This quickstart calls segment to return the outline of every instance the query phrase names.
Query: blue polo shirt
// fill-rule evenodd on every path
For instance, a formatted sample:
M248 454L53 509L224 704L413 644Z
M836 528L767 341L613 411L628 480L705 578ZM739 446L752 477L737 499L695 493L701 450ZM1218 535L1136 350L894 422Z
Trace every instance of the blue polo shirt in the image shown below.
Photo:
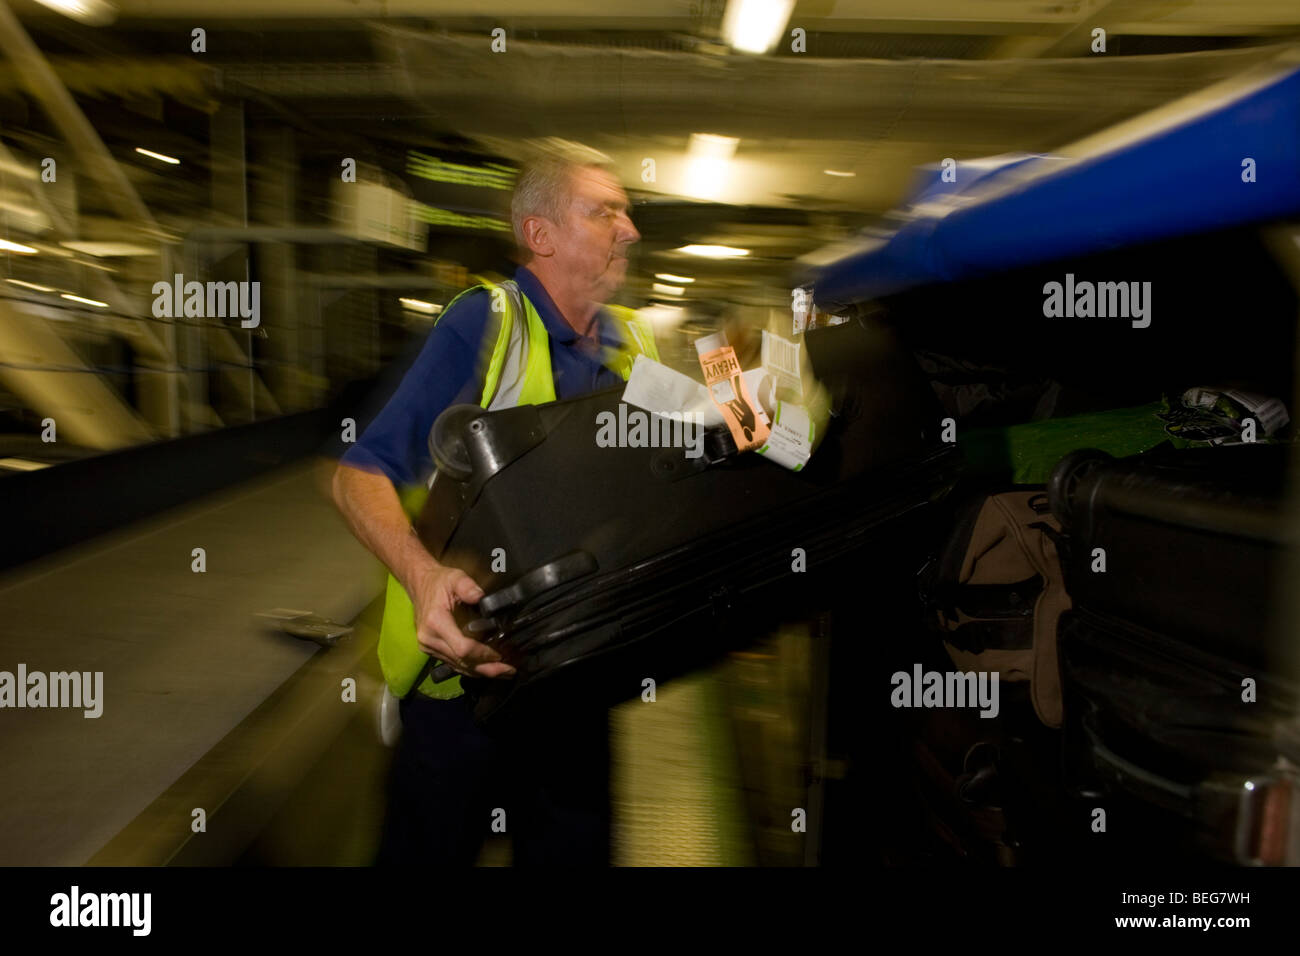
M387 403L340 459L345 464L385 475L398 486L426 483L434 467L428 449L428 435L437 416L449 406L461 403L478 404L482 394L484 369L478 369L481 340L489 326L491 295L481 288L461 298L453 307L440 315L418 355ZM602 364L600 348L570 327L537 277L522 265L513 276L521 291L537 311L547 330L556 399L575 397L624 383L620 375ZM614 348L622 344L615 324L603 308L595 316L600 343Z

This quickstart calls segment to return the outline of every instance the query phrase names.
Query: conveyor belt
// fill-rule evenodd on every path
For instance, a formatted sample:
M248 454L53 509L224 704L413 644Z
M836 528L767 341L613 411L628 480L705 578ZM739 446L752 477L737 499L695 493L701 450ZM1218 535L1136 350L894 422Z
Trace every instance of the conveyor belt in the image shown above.
M712 672L705 672L659 687L654 703L635 699L614 710L612 725L614 824L614 864L637 866L731 866L752 864L751 849L745 842L745 810L717 676Z
M30 671L103 671L103 716L88 720L79 709L0 709L0 808L0 865L81 865L317 652L316 645L260 630L251 615L271 607L303 607L343 621L353 618L380 588L377 565L351 535L313 478L311 465L298 464L105 537L85 548L71 549L0 576L0 670L14 672L20 662ZM191 571L192 548L206 549L206 572Z

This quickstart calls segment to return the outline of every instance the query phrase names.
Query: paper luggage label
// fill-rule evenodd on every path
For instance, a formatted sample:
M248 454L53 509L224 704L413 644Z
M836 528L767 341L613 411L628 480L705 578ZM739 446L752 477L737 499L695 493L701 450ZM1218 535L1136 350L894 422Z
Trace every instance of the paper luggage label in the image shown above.
M792 311L792 334L798 336L804 333L808 328L814 309L813 300L811 290L803 288L793 290Z
M724 425L723 416L713 404L706 389L695 380L673 369L647 358L643 355L637 355L622 397L624 402L663 417L680 416L693 418L697 416L706 428Z
M1225 389L1223 394L1239 403L1258 421L1265 435L1271 435L1289 423L1289 415L1284 404L1280 400L1233 389Z
M805 407L784 402L777 402L770 434L767 442L756 451L772 461L794 471L799 471L808 461L812 453L815 434L815 423Z
M801 344L784 339L763 329L761 349L761 366L772 378L777 388L788 392L797 400L802 399L803 393L801 371Z
M759 447L768 439L770 429L759 405L748 388L733 350L719 332L697 340L696 345L700 363L711 398L721 412L739 452Z
M1270 436L1290 423L1289 413L1281 400L1232 388L1217 389L1199 386L1186 390L1182 397L1182 403L1189 408L1209 409L1212 413L1220 395L1230 399L1238 404L1251 416L1255 418L1264 434Z

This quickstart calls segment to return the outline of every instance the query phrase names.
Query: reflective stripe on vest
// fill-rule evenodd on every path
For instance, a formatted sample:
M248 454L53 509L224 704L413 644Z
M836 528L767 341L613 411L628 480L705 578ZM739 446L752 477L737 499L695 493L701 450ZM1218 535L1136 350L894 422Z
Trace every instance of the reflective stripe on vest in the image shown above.
M493 295L492 314L501 314L501 323L489 363L479 404L490 411L527 404L540 404L555 400L548 334L544 323L532 304L512 280L496 285L485 281L475 288L485 288ZM412 602L400 582L389 573L378 651L385 682L397 697L407 697L429 658L418 645ZM630 374L636 354L643 354L657 362L659 358L651 327L631 309L606 304L605 310L614 316L624 347L616 350L605 347L604 363L626 380ZM426 677L418 689L423 695L448 700L463 694L459 675L437 683ZM428 487L412 486L399 493L406 512L413 519L419 512L428 494ZM440 313L444 316L460 297L474 290L470 288L453 299Z

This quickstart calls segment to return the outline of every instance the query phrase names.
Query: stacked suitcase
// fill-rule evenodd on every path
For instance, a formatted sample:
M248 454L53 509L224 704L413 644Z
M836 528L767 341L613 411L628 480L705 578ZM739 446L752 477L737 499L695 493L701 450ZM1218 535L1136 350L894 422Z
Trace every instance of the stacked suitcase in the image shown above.
M1240 445L1181 451L1166 450L1117 461L1099 452L1075 452L1057 465L1048 488L1053 511L1065 530L1065 577L1074 607L1060 623L1060 657L1065 696L1065 754L1069 780L1084 802L1105 810L1110 827L1128 836L1129 853L1151 856L1163 851L1244 864L1300 863L1300 790L1295 786L1297 673L1284 629L1286 559L1284 494L1290 450L1281 445Z

